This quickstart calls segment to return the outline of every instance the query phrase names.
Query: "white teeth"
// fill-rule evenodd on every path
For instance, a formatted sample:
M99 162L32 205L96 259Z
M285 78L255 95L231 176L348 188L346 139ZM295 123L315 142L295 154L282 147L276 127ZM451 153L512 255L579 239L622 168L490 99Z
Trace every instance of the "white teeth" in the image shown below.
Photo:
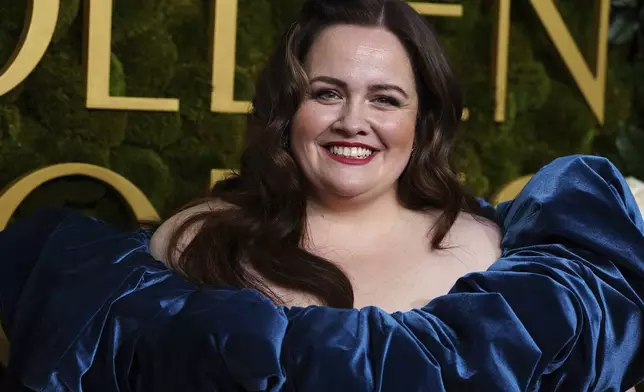
M336 146L328 147L329 151L335 155L337 155L354 158L365 159L370 156L373 152L372 150L360 147L348 147Z

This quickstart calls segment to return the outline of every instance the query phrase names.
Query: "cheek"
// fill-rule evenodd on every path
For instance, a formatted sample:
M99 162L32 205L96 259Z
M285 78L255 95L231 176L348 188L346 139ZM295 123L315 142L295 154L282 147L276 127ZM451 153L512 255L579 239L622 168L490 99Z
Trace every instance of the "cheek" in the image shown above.
M293 119L293 123L291 129L291 140L295 142L309 142L314 139L315 139L327 129L329 125L328 114L323 111L318 105L314 105L310 103L303 103L296 113Z
M383 141L389 148L396 149L411 149L414 141L416 123L415 116L401 116L397 118L390 118L380 126L383 131Z

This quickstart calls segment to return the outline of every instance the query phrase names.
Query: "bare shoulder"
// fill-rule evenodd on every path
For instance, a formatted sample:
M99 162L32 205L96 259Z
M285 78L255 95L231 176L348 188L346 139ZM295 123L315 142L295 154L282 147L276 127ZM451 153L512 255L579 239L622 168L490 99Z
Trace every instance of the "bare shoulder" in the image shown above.
M493 243L499 243L501 239L501 229L496 223L486 218L467 213L460 213L455 223L455 228L457 228L465 233L478 234L484 234Z
M450 245L454 245L465 249L470 253L476 256L476 262L486 267L490 265L501 256L501 249L502 233L500 228L496 223L485 218L466 213L461 213L450 231Z
M204 202L185 209L172 216L166 220L159 226L150 239L150 250L153 257L164 262L167 260L167 256L166 251L171 238L178 228L188 220L196 215L204 212L221 210L233 207L231 205L218 200ZM190 243L200 228L200 224L195 224L186 230L178 242L179 251Z

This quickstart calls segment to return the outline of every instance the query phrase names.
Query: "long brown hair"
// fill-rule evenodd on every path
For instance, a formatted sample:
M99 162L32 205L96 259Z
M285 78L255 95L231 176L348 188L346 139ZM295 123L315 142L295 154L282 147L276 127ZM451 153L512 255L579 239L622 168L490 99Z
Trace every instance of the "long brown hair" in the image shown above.
M214 185L210 198L227 207L195 214L178 227L168 243L169 266L199 285L217 285L256 289L279 304L281 299L269 288L268 281L286 288L314 295L327 306L353 308L353 291L349 279L336 265L301 248L301 243L305 232L307 199L306 180L294 160L288 146L290 123L309 86L303 65L307 52L320 32L331 25L344 24L382 27L396 35L405 47L413 65L419 97L419 106L415 137L415 151L399 181L398 194L401 204L412 210L439 209L442 213L430 234L432 248L438 249L461 211L480 214L478 203L459 182L451 163L452 144L462 111L460 90L435 35L422 17L402 0L310 0L305 2L299 16L284 35L258 80L248 124L247 145L242 155L239 173ZM193 240L178 253L180 238L195 224L199 225Z

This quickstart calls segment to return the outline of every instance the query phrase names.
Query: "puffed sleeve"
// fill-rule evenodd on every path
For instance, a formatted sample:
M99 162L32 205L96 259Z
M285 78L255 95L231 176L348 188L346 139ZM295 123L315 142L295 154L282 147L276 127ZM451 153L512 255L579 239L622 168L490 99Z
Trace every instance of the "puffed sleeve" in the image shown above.
M502 257L485 272L470 274L460 279L448 295L435 299L423 308L405 313L387 314L375 308L342 312L319 308L291 311L289 331L285 338L286 368L301 390L345 390L518 391L624 391L643 379L644 365L642 354L642 333L644 326L644 225L636 204L622 176L609 161L597 157L574 156L559 159L539 171L516 199L499 207L497 217L504 231Z
M469 274L460 279L449 294L435 299L419 310L389 314L375 307L347 311L325 307L279 308L254 291L223 288L199 289L179 278L149 255L144 233L119 233L92 220L74 216L57 225L31 272L13 308L11 370L23 384L37 390L94 391L582 391L624 391L644 378L642 343L644 283L644 223L622 176L606 159L576 156L558 159L539 172L516 199L497 208L496 217L503 230L503 255L488 271ZM0 262L14 264L20 260L10 257Z
M71 211L64 209L48 209L43 210L9 225L6 229L0 232L0 320L4 331L7 335L11 335L11 328L15 311L22 289L36 264L43 249L50 235L55 228Z

